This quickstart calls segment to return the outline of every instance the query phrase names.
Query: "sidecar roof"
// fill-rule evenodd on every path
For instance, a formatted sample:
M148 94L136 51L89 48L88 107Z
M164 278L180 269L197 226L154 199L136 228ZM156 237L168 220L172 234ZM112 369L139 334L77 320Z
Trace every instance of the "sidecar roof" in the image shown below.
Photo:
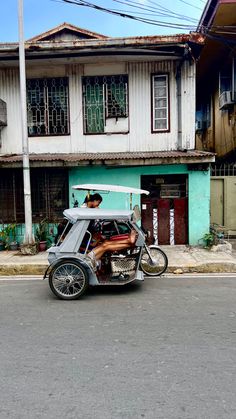
M149 191L141 189L130 187L123 186L119 185L101 184L81 184L79 185L74 185L73 184L72 189L80 190L97 191L116 192L120 192L134 194L142 194L149 195Z
M130 210L113 210L109 209L91 208L71 208L70 209L66 209L63 213L65 217L73 223L74 223L78 220L131 220L134 211Z

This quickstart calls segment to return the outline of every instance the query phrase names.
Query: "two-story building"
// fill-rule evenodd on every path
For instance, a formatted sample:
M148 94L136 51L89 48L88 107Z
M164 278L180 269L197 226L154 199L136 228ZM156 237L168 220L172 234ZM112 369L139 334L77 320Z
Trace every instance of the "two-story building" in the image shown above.
M236 236L236 116L236 54L235 50L236 34L236 0L208 0L198 25L198 31L206 37L205 44L197 64L197 96L196 145L199 150L216 152L216 163L212 165L211 190L211 222L225 226L230 236Z
M210 170L208 164L214 160L214 154L207 151L195 151L195 62L205 39L199 34L121 38L110 38L65 23L47 32L28 40L25 44L27 83L28 130L33 222L38 222L43 216L55 222L62 217L62 210L77 201L82 204L84 196L77 191L73 194L72 185L82 183L97 183L127 185L150 190L150 197L136 197L133 203L141 206L143 227L151 231L151 236L160 244L196 244L209 229ZM20 105L18 43L0 44L0 97L2 105L2 116L0 158L0 220L5 223L12 221L23 224L24 218ZM121 194L103 195L103 207L123 207L129 203Z

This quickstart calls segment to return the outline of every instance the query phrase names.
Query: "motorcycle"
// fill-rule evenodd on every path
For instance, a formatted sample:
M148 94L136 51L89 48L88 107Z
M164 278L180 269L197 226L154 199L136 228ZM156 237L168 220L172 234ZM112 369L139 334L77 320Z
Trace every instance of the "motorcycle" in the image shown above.
M65 218L64 228L55 245L48 249L48 257L49 265L43 278L48 278L51 290L59 299L70 300L78 299L85 293L89 286L123 285L144 280L144 274L151 276L160 276L165 272L168 266L168 260L166 255L158 246L146 244L146 235L137 223L134 210L117 210L94 208L80 208L76 207L64 210L63 214ZM130 236L131 232L135 233L135 241L125 249L105 252L95 266L90 256L92 243L111 243L118 243L122 242ZM149 192L144 190L113 185L86 185L75 185L74 189L124 192L140 194Z

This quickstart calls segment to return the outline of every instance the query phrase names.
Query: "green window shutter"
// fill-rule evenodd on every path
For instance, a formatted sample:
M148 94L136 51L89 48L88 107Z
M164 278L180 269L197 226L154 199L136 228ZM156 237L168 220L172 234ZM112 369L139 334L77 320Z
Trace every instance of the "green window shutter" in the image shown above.
M84 105L85 121L85 125L86 133L104 133L104 92L103 85L100 79L96 78L93 80L88 78L84 87Z

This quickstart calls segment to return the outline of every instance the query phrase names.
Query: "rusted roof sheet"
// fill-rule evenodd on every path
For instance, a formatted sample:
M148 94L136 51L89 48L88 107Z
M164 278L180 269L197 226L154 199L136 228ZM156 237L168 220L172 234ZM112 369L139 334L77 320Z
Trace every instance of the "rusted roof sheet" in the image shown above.
M146 59L149 55L153 59L167 59L165 58L179 59L183 57L191 59L192 58L197 59L204 44L205 38L203 34L197 33L184 34L157 36L147 36L114 38L110 37L104 38L100 37L94 38L87 35L89 39L73 39L63 40L56 37L51 42L49 38L38 39L34 38L29 41L25 42L25 49L26 61L31 60L67 59L68 57L72 57L80 62L89 58L99 56L112 56L137 57L141 60ZM0 62L8 62L18 61L19 57L18 43L0 43Z
M79 35L85 36L90 38L101 39L105 39L108 37L107 36L81 28L71 24L65 22L45 32L31 38L26 41L29 42L35 42L47 40L52 37L52 36L57 34L64 30L68 30L74 32L75 32Z
M154 162L156 160L164 160L168 165L168 160L174 163L174 161L185 161L192 160L197 162L202 161L214 161L215 153L193 150L189 150L187 151L171 151L149 152L132 152L102 153L92 153L70 154L30 154L29 156L30 162L66 162L64 163L88 162L88 164L95 162L103 164L109 164L109 162L115 162L118 166L120 161L125 162L129 165L129 161L137 160L137 165L141 161L146 161L146 165L150 161ZM22 155L2 155L0 158L0 163L11 163L22 162L23 158Z
M38 50L45 49L62 49L83 48L122 47L149 46L159 46L163 45L170 46L177 46L181 44L183 45L190 42L203 45L205 40L205 35L198 33L193 33L189 34L165 35L140 36L134 37L121 37L117 38L113 37L106 37L95 39L83 39L68 41L58 41L54 42L46 41L37 41L33 38L30 40L25 42L25 47L26 51L34 48ZM18 46L18 42L10 43L0 43L0 50L3 49L15 50Z

